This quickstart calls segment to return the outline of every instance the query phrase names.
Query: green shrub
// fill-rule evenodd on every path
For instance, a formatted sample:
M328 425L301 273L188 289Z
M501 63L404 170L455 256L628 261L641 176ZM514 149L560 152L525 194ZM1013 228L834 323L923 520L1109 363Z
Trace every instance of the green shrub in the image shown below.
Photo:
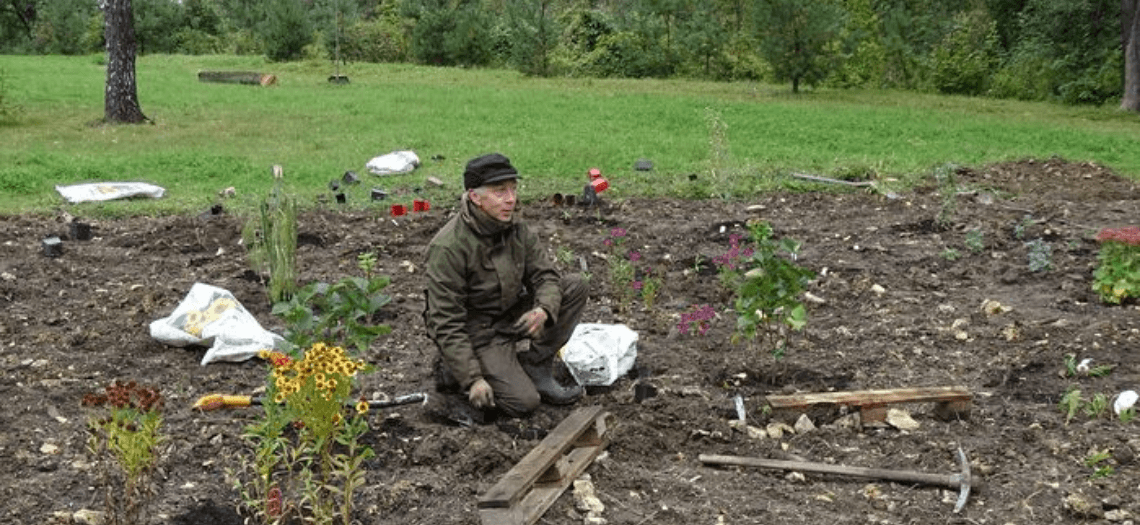
M408 52L408 44L398 20L378 19L376 20L360 21L348 27L343 34L340 46L340 53L344 60L377 63L400 62L406 59Z

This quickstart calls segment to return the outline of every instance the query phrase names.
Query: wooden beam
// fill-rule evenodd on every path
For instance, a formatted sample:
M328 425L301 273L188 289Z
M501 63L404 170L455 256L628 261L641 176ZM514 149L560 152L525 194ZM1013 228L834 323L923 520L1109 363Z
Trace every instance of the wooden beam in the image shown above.
M815 405L827 404L852 406L859 408L864 422L884 420L888 405L921 402L936 402L935 413L945 418L969 413L972 394L963 386L948 386L836 392L818 393L804 393L788 395L768 396L767 401L773 410L805 411Z

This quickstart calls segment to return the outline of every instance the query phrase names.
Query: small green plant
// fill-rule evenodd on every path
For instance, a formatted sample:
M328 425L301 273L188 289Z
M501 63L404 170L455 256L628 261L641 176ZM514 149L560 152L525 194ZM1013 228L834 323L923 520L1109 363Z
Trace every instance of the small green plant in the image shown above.
M1083 404L1082 393L1080 389L1072 385L1062 397L1059 404L1061 410L1066 416L1065 423L1067 426L1080 410Z
M564 267L568 267L572 265L574 261L574 252L569 248L565 246L559 246L556 250L555 256L557 261Z
M941 256L945 259L949 261L954 261L960 258L961 256L960 252L953 248L947 248L942 252Z
M635 286L635 270L634 263L641 256L636 252L627 252L623 247L628 238L628 230L619 227L611 229L608 237L603 240L603 244L608 249L607 264L612 295L618 300L618 312L628 312L634 299L638 293L640 284Z
M1084 406L1084 410L1086 415L1092 418L1098 418L1104 415L1108 409L1109 405L1107 396L1103 393L1098 392L1093 395Z
M244 233L244 239L252 265L258 269L269 273L269 281L267 291L271 304L289 300L296 290L297 209L295 199L283 190L283 172L280 166L275 165L273 169L274 185L268 196L260 202L256 222L251 221L247 223Z
M1091 479L1103 478L1114 474L1114 468L1109 462L1112 458L1111 453L1107 450L1102 451L1094 451L1087 456L1084 461L1086 466L1094 469L1094 473L1090 475Z
M82 399L82 405L93 412L88 421L89 436L88 450L96 460L102 479L101 485L105 492L105 509L106 523L110 525L130 525L143 523L148 517L146 510L155 493L152 483L153 475L159 460L158 447L165 439L161 432L164 399L156 388L142 386L132 381L125 383L115 381L100 394L89 393Z
M1075 377L1078 372L1078 365L1077 358L1075 354L1070 353L1065 355L1064 357L1065 377Z
M786 341L785 329L800 330L806 325L806 309L799 297L816 273L798 265L794 262L800 243L790 239L773 240L773 228L765 221L753 221L748 224L750 246L741 246L739 236L730 236L730 250L713 260L719 265L722 284L734 294L734 309L737 315L737 322L732 341L763 339L774 354L782 354Z
M1135 418L1135 407L1130 407L1119 411L1118 418L1121 423L1128 423Z
M1098 255L1098 265L1094 273L1093 288L1104 302L1111 304L1120 304L1128 298L1140 298L1140 227L1131 226L1117 229L1102 229L1095 238L1100 244Z
M363 361L348 359L343 348L317 343L305 351L301 359L293 359L281 353L265 351L261 356L270 362L263 418L246 428L245 438L251 447L253 458L244 460L240 474L230 471L231 480L243 499L242 511L263 523L283 523L294 517L304 522L325 525L338 522L348 525L353 523L354 494L365 482L364 462L374 456L374 451L360 442L368 429L368 403L362 399L353 404L352 394L359 375L371 371L372 367Z
M1087 375L1091 377L1104 377L1112 373L1115 368L1115 365L1098 365L1088 370Z
M985 249L984 239L984 235L982 231L978 229L974 229L967 232L964 244L972 253L977 254L981 252Z
M285 336L288 343L295 349L307 348L318 342L324 342L353 349L359 354L364 353L375 339L390 332L392 328L383 324L373 324L375 317L392 298L383 292L390 282L389 277L375 274L375 254L365 253L357 257L358 267L364 272L364 277L346 277L335 283L313 282L301 288L289 300L274 304L272 313L284 319L288 326Z
M1033 273L1050 270L1052 267L1051 257L1052 253L1052 248L1050 244L1039 238L1025 243L1028 251L1027 256L1029 270Z
M941 228L946 228L953 224L957 206L957 193L958 189L955 174L958 168L956 165L948 163L939 166L935 169L933 174L936 182L938 184L941 197L941 203L939 212L936 218L936 222Z
M1021 239L1023 238L1028 227L1033 224L1032 215L1026 214L1021 221L1017 222L1014 226L1014 231L1013 231L1015 239Z
M663 284L662 278L657 276L651 268L646 273L641 282L640 289L640 293L643 304L646 310L653 311L656 304L656 300Z

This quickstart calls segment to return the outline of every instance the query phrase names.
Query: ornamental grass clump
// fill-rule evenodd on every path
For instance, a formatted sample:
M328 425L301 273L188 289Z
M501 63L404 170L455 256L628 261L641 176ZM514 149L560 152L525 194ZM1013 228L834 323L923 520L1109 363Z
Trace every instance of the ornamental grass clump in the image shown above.
M1106 228L1097 233L1096 240L1101 244L1098 256L1098 265L1094 273L1093 288L1105 303L1120 304L1130 298L1140 298L1140 227L1129 226L1116 229Z
M159 460L159 447L165 439L161 432L164 401L158 389L140 385L133 381L123 383L116 380L99 394L90 393L84 396L81 405L92 412L88 422L88 452L93 456L102 479L101 484L105 491L104 512L106 525L130 525L142 523L147 519L147 507L155 495L153 475Z
M246 429L245 436L253 451L253 459L246 461L240 474L231 473L235 486L243 499L243 512L262 523L277 523L295 519L316 524L353 523L353 495L365 482L364 462L375 456L373 450L360 442L369 427L367 417L369 405L363 398L353 400L353 389L360 375L373 370L365 361L348 359L343 348L317 342L297 359L278 352L264 351L259 355L270 363L263 418Z

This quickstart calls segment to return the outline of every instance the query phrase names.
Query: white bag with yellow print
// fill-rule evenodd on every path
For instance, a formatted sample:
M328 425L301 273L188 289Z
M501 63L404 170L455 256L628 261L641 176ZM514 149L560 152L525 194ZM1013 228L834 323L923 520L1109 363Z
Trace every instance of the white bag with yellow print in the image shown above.
M153 321L150 325L150 336L170 346L211 346L202 360L201 365L216 361L244 361L254 356L262 349L275 349L284 338L262 328L255 318L242 306L228 290L201 283L195 283L183 300L168 317Z

